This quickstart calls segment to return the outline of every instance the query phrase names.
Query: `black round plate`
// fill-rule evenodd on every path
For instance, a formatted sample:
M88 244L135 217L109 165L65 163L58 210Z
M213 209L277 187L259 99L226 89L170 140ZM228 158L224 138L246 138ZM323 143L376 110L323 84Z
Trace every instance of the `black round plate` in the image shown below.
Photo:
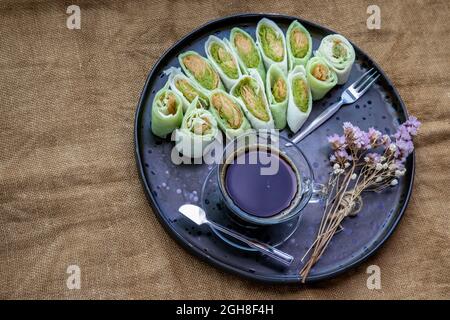
M186 248L198 256L219 267L246 277L273 283L300 282L299 271L304 263L299 261L314 240L323 209L320 205L307 205L301 224L289 240L278 247L296 257L291 267L282 267L256 252L246 252L235 248L222 241L205 226L198 227L180 216L177 209L184 203L199 203L202 185L212 166L203 165L174 165L170 158L173 142L162 140L152 135L150 128L152 100L155 94L168 80L163 71L172 66L179 67L177 57L182 51L195 50L204 56L204 42L212 34L221 38L228 37L231 29L236 26L244 29L254 36L257 22L264 17L272 19L285 31L294 18L298 20L309 30L313 39L313 49L317 49L321 39L333 31L302 19L289 16L266 14L246 14L227 17L210 22L187 35L163 54L149 73L137 107L134 134L137 165L144 188L154 212L168 232ZM361 98L355 103L344 107L332 118L305 139L299 145L312 164L317 182L325 184L330 169L328 159L330 150L326 140L327 135L342 132L342 123L348 120L366 130L372 126L385 133L392 134L400 123L406 120L407 114L404 104L391 82L374 61L355 45L356 60L347 84L334 88L326 97L314 103L312 112L305 126L328 106L337 101L344 88L355 80L370 67L376 68L382 75L376 84ZM364 195L364 207L357 217L346 219L343 231L334 237L327 250L308 276L307 282L331 278L351 268L366 259L382 245L394 230L405 210L411 193L414 173L414 156L410 156L406 164L407 174L401 180L398 186L380 194L368 193ZM282 134L292 136L287 129Z

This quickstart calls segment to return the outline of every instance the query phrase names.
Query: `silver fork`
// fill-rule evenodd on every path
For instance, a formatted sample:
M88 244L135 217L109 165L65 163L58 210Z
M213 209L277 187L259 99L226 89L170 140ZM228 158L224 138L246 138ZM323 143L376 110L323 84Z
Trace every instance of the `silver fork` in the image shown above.
M356 101L364 94L379 77L381 75L373 68L365 73L351 85L343 92L339 101L329 107L316 118L301 132L295 136L292 140L292 142L297 143L303 139L327 120L334 114L337 112L342 105L354 103Z

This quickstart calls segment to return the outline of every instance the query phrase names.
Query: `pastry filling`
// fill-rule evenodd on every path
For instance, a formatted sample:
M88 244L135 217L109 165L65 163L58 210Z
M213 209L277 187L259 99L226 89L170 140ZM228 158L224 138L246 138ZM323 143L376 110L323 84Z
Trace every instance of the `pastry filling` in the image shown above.
M212 57L222 70L229 78L236 79L238 78L238 67L235 62L231 53L225 49L225 47L219 43L215 42L211 44L210 50Z
M187 120L187 126L190 130L193 133L197 135L206 135L211 133L212 131L212 126L210 120L206 114L201 115L195 114L193 116L188 119Z
M248 79L242 80L236 90L237 95L243 99L244 103L249 111L251 113L257 118L262 121L269 121L270 117L265 107L264 99L263 94L259 87L252 85L251 80L247 78Z
M234 45L237 50L239 56L247 68L257 68L260 63L260 58L258 54L257 50L254 44L250 38L241 32L236 32L234 39Z
M199 98L197 107L199 107L206 108L207 106L207 98L193 86L192 85L188 80L184 79L178 79L174 82L176 87L190 103L198 96Z
M243 119L243 115L238 105L231 100L230 98L223 94L217 94L212 97L212 107L216 109L219 114L220 118L226 121L229 127L233 129L237 129L241 126Z
M335 40L333 43L332 50L332 54L335 59L341 60L345 60L347 57L347 50L340 40Z
M200 56L193 54L183 57L183 63L185 66L202 86L209 90L212 90L218 87L219 81L219 77L209 64L207 63L205 59Z
M329 71L328 67L320 63L317 63L313 68L311 74L317 79L321 81L325 81L328 79L329 75Z
M157 103L158 108L162 114L167 115L175 115L177 111L177 105L176 96L171 92L165 92L159 96Z
M262 47L267 57L276 62L280 62L283 61L284 55L284 49L282 36L275 31L272 27L266 25L262 25L259 29L259 36L261 40Z
M278 76L273 82L271 87L272 95L277 103L283 102L286 99L287 95L287 86L285 80L280 76Z
M291 31L290 38L290 45L292 53L295 58L304 58L306 55L309 49L309 43L308 38L304 32L298 27L296 27Z
M295 78L292 82L292 86L293 86L292 90L295 104L302 112L307 112L308 108L309 96L308 87L306 83L303 79L299 78Z

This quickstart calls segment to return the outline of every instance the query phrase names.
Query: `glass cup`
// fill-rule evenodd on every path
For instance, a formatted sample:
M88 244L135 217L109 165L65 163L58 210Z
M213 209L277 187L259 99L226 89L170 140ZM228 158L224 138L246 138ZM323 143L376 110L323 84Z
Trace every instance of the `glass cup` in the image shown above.
M223 152L222 159L218 165L217 171L218 185L225 204L229 208L232 213L245 222L257 225L272 225L285 222L298 216L308 203L316 203L325 198L326 194L323 185L315 183L313 171L309 162L300 149L288 139L279 135L278 131L270 130L261 130L257 131L251 131L236 138L227 144ZM254 150L272 153L287 162L295 174L297 183L297 188L295 194L290 202L290 205L273 215L266 217L257 216L249 213L239 207L227 191L226 182L225 183L227 171L230 165L236 162L236 158L243 153ZM267 166L267 172L261 174L269 175L274 173L270 171L270 166ZM236 165L240 165L238 161Z

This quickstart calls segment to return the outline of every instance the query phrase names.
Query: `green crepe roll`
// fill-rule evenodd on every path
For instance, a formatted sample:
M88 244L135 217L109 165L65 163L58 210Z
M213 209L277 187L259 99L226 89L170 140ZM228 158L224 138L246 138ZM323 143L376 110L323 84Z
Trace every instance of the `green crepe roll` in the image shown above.
M181 66L186 75L194 81L201 87L205 90L208 95L210 91L218 88L223 89L223 85L220 79L219 75L209 60L194 51L188 51L179 55L178 59Z
M272 115L274 120L275 128L281 130L286 127L286 115L288 104L288 81L283 71L279 66L274 64L269 68L267 72L266 85L266 92L267 98Z
M260 49L264 64L267 71L271 65L276 64L283 70L283 72L287 73L287 57L285 36L284 36L283 32L275 22L266 18L263 18L258 22L256 30L256 42L259 49Z
M320 57L312 57L308 62L306 67L306 71L307 79L311 89L313 100L318 100L324 97L328 91L330 91L337 83L337 76L335 72L331 69L329 67L324 59Z
M312 109L312 96L305 69L303 66L297 66L288 74L289 92L289 103L287 111L287 122L292 132L296 133L301 127L307 119Z
M235 27L231 30L229 43L231 47L235 52L237 56L243 73L248 75L250 69L256 70L260 75L262 79L265 79L265 71L264 64L262 59L261 54L257 47L255 42L251 36L245 31L239 28Z
M212 113L216 120L220 129L225 133L227 137L231 139L242 134L252 127L245 116L238 100L233 96L220 89L215 89L211 94L209 99L210 107L210 112Z
M230 47L228 43L222 40L215 36L211 35L208 39L205 44L205 51L208 58L211 62L220 76L223 83L227 90L230 90L232 86L236 83L242 74L239 64L238 59L235 53Z
M254 70L253 76L246 75L242 76L236 85L232 88L230 93L240 101L244 113L254 129L274 129L274 123L266 97L263 83L258 73Z
M180 69L172 67L164 73L169 74L169 78L168 82L171 90L177 93L180 97L183 103L183 111L186 112L188 108L194 99L198 97L197 107L207 109L209 106L209 100L203 89L195 82L182 73Z
M348 40L344 37L338 34L333 34L327 36L323 38L320 45L318 49L314 54L323 58L331 69L336 73L337 77L337 84L343 84L347 81L351 71L353 64L355 60L355 52L353 47Z
M168 89L167 83L166 86L159 90L155 96L152 105L152 112L151 129L154 135L164 138L175 130L175 129L180 127L183 117L183 107L181 98L172 90Z
M286 42L288 57L288 67L291 71L295 66L300 65L306 66L307 61L310 59L312 52L312 39L307 29L299 22L295 19L290 25L287 31L286 36Z
M198 98L197 96L188 109L182 121L180 128L175 131L175 146L176 150L186 157L193 158L201 158L208 148L214 141L219 133L217 123L213 115L207 110L196 107Z

